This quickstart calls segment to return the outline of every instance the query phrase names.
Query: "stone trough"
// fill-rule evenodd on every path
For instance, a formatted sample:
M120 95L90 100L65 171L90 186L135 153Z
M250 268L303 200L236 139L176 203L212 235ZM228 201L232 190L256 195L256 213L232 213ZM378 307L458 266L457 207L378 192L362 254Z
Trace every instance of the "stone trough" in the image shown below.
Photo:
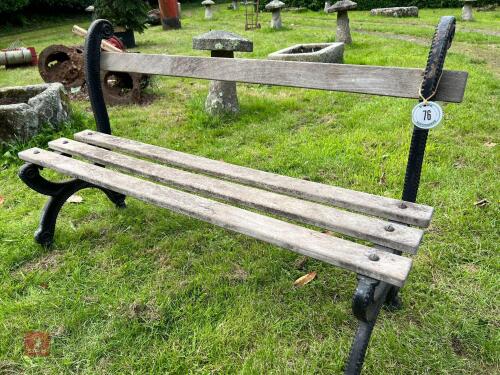
M277 51L268 55L268 59L275 60L300 61L309 62L334 63L343 63L344 43L337 42L335 43L321 43L299 44Z
M69 99L61 83L52 83L50 84L44 84L28 86L8 87L0 89L0 142L6 142L14 139L27 140L37 134L43 125L49 124L55 127L61 123L68 120L70 115L70 110Z

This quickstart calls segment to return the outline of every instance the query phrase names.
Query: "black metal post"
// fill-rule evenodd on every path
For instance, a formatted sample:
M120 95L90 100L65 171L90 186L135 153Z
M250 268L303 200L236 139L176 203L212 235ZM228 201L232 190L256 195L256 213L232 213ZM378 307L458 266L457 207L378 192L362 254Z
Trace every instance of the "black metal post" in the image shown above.
M351 349L350 355L345 368L345 375L357 375L361 373L366 352L373 329L381 307L383 303L397 309L401 304L398 296L399 288L385 283L381 283L369 278L360 276L358 284L353 300L353 312L360 322ZM423 98L429 100L437 91L447 51L451 45L455 30L455 17L447 16L441 18L434 35L420 91ZM402 200L409 202L416 202L428 134L428 131L414 126L406 170ZM401 254L398 250L392 253Z
M86 84L88 89L89 98L96 123L97 130L102 133L111 134L111 127L101 85L100 58L101 60L101 40L113 37L113 28L110 22L106 20L101 19L94 21L90 26L85 41L84 59Z

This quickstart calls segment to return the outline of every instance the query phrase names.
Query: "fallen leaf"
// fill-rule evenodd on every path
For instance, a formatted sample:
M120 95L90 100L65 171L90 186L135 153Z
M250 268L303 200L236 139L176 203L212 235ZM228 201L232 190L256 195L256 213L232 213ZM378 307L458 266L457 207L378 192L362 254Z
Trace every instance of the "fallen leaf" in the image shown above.
M67 202L72 203L81 203L83 202L83 198L81 196L74 194L67 199Z
M482 199L480 200L475 202L474 205L478 207L483 207L487 206L490 202L486 199Z
M493 142L489 142L489 141L485 143L484 142L484 146L489 147L487 148L492 148L496 146L497 144Z
M4 203L5 199L3 196L0 196L0 205L2 205Z
M302 286L309 283L310 282L316 277L317 273L314 271L313 271L299 278L294 282L294 286Z

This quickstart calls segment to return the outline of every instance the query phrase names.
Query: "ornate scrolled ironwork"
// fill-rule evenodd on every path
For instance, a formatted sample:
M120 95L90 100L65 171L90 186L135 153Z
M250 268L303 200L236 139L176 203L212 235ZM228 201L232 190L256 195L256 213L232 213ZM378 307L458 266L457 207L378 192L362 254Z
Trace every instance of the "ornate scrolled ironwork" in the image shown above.
M85 41L84 61L85 67L85 76L88 87L89 98L96 123L97 130L102 133L111 134L111 128L108 114L101 85L100 73L101 45L101 41L110 37L113 35L113 28L110 22L102 19L98 19L93 22L89 28Z
M447 52L451 45L454 36L456 20L451 16L446 16L441 18L434 34L420 90L421 96L429 101L436 93L442 73ZM409 153L405 177L402 199L409 202L415 202L417 197L428 132L427 130L414 127L412 137Z
M62 182L53 182L46 179L40 174L41 167L35 164L27 163L20 168L19 176L23 182L32 189L39 193L50 197L42 211L40 222L34 236L36 242L44 246L48 246L52 244L54 236L56 223L59 212L69 197L78 191L87 188L96 188L104 192L111 201L119 208L125 208L125 196L107 189L92 184L78 179L73 179Z

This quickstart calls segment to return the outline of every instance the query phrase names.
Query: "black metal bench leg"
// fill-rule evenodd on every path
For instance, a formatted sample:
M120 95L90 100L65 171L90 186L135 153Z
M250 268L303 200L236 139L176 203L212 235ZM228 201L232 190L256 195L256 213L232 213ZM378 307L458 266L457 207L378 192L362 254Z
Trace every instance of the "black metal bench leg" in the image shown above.
M48 246L52 244L54 236L56 223L59 212L69 197L78 191L87 188L97 188L105 193L110 200L119 208L125 208L125 196L121 194L102 188L78 179L74 179L57 183L49 181L40 175L40 171L41 167L33 164L27 163L19 170L19 176L24 183L34 190L42 194L50 197L43 209L39 226L35 233L35 238L36 242L44 246Z
M400 295L399 297L399 292L400 288L394 286L389 289L387 296L384 302L385 308L390 311L395 311L401 309L403 304L402 303Z
M355 335L344 371L344 375L357 375L361 373L362 368L371 335L382 305L386 301L388 294L392 287L391 285L365 276L358 276L358 285L354 294L352 305L353 312L359 322L359 325Z
M364 361L369 342L376 320L373 320L369 322L359 321L359 325L356 332L351 348L348 361L347 362L344 373L346 375L356 375L360 374Z

